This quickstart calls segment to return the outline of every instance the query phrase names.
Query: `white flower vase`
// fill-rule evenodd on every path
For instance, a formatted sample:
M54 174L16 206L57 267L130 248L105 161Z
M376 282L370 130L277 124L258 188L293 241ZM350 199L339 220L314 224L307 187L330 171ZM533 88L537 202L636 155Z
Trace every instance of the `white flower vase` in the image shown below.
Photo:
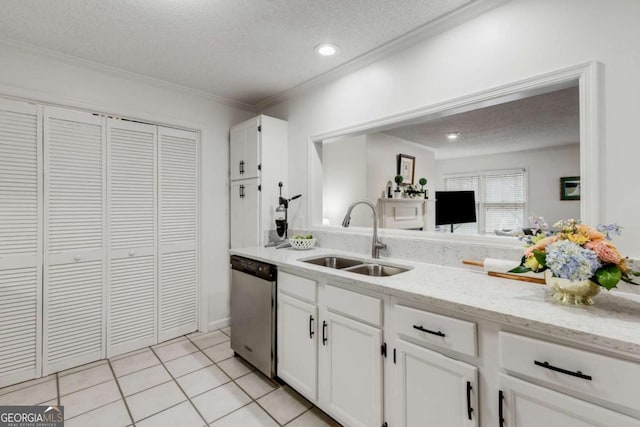
M590 280L574 281L567 279L555 277L550 270L545 270L545 281L547 285L553 292L553 298L560 303L568 305L594 305L592 298L600 292L601 287Z

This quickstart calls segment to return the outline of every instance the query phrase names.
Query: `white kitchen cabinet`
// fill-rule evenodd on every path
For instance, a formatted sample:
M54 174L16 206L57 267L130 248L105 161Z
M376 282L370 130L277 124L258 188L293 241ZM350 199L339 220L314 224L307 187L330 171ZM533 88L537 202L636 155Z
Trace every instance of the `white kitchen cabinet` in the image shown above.
M230 243L231 248L258 246L266 243L266 232L275 229L275 210L279 204L279 182L284 183L283 195L287 195L287 122L267 116L261 115L233 126L230 131L230 197L231 201L230 226L231 230ZM247 190L243 194L242 190L249 187L258 189L257 198L247 201Z
M640 420L632 418L627 416L564 394L501 374L500 379L500 387L498 421L497 425L501 427L612 427L640 427Z
M231 219L231 226L230 235L232 248L259 246L261 241L260 236L260 224L259 220L260 212L260 200L259 179L250 179L248 180L235 181L231 183L230 199Z
M342 423L349 426L381 426L383 422L383 396L382 392L383 378L383 368L381 351L382 341L382 333L380 329L332 312L329 306L322 311L320 339L322 343L320 347L319 367L320 403L322 408Z
M278 361L277 368L278 376L284 380L292 387L313 402L317 402L318 342L317 333L318 311L316 306L278 291L277 331L278 343Z
M407 427L474 427L478 425L477 402L477 367L455 360L436 352L402 340L397 340L394 346L396 364L392 366L393 377L391 381L393 394L390 398L394 403L394 413L396 418L392 425Z

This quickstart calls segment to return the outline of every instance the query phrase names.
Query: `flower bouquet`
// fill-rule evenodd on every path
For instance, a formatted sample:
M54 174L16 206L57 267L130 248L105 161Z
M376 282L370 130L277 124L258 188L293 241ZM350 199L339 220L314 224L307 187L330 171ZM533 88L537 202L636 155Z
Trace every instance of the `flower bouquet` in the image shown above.
M570 282L567 286L576 288L577 282L596 287L591 289L592 296L598 293L601 287L609 290L615 287L621 280L636 285L640 284L633 281L634 276L640 276L640 272L631 269L629 260L621 255L611 240L612 234L621 234L621 227L614 225L598 225L595 229L572 219L558 222L554 226L554 233L543 220L539 219L535 222L540 226L534 229L533 235L523 237L528 246L525 251L519 266L510 271L511 273L536 272L545 271L546 283L556 291L555 298L567 302L567 292L556 289L563 280ZM591 304L589 294L583 299L569 298L574 304Z

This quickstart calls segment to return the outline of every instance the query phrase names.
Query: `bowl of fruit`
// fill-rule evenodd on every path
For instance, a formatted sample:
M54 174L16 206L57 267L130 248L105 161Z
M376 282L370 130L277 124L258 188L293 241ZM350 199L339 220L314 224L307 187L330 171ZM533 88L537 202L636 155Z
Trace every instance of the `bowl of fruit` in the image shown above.
M289 238L289 242L294 249L303 250L307 250L312 248L315 246L316 240L310 233L305 235L297 235Z

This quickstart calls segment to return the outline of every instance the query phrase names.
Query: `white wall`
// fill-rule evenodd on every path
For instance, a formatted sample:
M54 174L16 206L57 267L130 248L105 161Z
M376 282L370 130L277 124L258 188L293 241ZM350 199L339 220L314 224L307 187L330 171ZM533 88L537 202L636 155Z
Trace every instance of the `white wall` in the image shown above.
M602 64L601 89L603 144L606 152L603 161L604 222L616 222L625 227L624 235L615 240L624 254L636 257L640 256L640 222L637 218L640 211L640 198L635 196L640 175L637 160L640 156L640 145L636 143L637 101L640 97L640 52L637 47L640 36L640 1L628 0L513 0L485 14L407 49L268 109L266 113L289 120L290 182L297 187L291 192L302 192L307 190L308 137L451 99L574 65L596 60ZM307 213L301 209L294 221L299 226L306 223Z
M201 280L205 289L204 297L208 304L209 322L224 321L229 314L229 274L228 269L229 224L228 179L229 174L228 157L228 138L230 126L254 115L254 114L224 105L209 98L133 78L126 78L117 74L79 65L47 55L33 53L0 44L0 95L6 95L118 114L141 119L201 129Z
M322 155L323 165L326 165L323 176L323 217L329 220L330 225L340 225L350 204L357 200L362 199L366 193L367 183L366 146L366 137L364 135L324 144L322 148ZM356 207L352 213L350 225L355 226L362 226L370 223L371 212L360 207Z
M542 215L551 225L561 219L580 218L580 202L573 200L560 201L559 188L559 177L580 176L579 143L565 146L534 150L451 159L435 160L437 178L436 183L437 189L444 189L444 175L491 170L522 168L527 169L528 183L528 204L527 209L529 214Z
M434 152L409 141L382 133L375 133L367 136L367 160L368 182L367 197L375 204L381 193L386 187L387 181L391 181L395 189L396 185L393 179L397 174L397 164L396 156L401 153L415 157L415 165L414 184L420 189L418 181L424 176L428 180L426 189L432 189L436 176L435 171Z

